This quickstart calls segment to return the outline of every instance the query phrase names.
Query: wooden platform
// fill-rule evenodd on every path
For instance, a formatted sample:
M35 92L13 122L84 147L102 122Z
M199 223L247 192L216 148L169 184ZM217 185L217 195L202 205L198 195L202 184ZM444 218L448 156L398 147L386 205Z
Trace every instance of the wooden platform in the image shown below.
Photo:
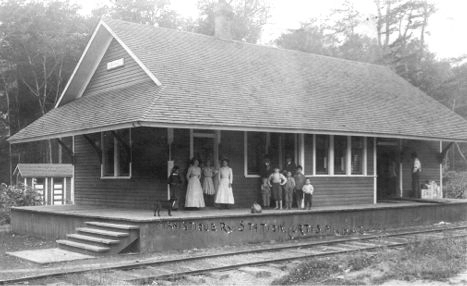
M30 234L53 240L65 238L67 234L75 233L76 229L91 221L114 223L130 223L139 227L139 241L135 250L146 251L159 251L173 249L182 249L199 248L244 243L252 243L266 241L282 241L304 237L339 236L379 232L387 229L417 225L425 225L443 222L467 221L467 200L445 200L438 202L390 201L375 204L328 207L314 207L311 211L297 210L264 210L259 214L251 214L249 209L233 209L223 210L211 208L189 211L174 211L170 218L165 211L161 211L161 217L154 217L152 210L123 209L69 205L61 206L49 206L21 207L12 209L12 231L21 234Z

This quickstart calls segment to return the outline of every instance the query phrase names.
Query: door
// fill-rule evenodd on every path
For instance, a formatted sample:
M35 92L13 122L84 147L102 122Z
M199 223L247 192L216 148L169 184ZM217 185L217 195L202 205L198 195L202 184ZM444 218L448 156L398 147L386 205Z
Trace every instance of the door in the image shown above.
M203 164L208 160L210 160L212 166L215 164L214 159L215 161L214 146L214 138L198 137L194 137L193 140L193 155L194 157L199 159Z
M399 146L395 144L397 143L391 144L388 142L379 142L377 148L377 199L380 200L388 199L392 198L396 198L398 194L399 178L399 162L400 158L399 153Z
M218 167L218 144L220 136L220 133L215 131L209 130L199 130L193 131L192 129L190 139L190 158L195 157L199 159L204 164L208 160L210 160L212 166Z

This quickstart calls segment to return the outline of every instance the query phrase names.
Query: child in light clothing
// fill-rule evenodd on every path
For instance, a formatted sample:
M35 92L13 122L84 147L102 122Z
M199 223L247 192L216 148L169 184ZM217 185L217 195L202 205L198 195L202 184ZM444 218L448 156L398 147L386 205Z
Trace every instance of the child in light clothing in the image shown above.
M279 168L276 167L273 173L269 176L268 181L269 186L272 188L272 192L273 198L275 201L276 206L275 209L282 209L282 190L281 186L285 185L287 183L287 179L280 172Z
M268 207L270 206L271 188L268 183L268 178L263 178L263 183L261 186L261 190L263 205L263 207Z
M287 209L289 210L292 208L293 196L294 189L296 184L294 178L292 177L292 173L293 172L289 171L287 173L287 181L285 185L284 184L285 196L285 204Z
M313 184L312 186L311 183L310 179L306 179L305 184L302 189L303 193L304 193L305 207L308 210L310 210L312 205L312 197L314 190Z

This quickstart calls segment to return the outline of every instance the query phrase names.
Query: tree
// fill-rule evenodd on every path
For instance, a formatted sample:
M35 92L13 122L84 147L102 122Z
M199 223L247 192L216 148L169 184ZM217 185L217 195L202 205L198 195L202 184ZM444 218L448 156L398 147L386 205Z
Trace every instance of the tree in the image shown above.
M232 32L232 39L242 41L253 43L256 43L260 38L263 26L268 22L270 8L266 0L231 0L226 2L232 6L233 11ZM210 35L214 35L215 6L217 5L217 0L199 0L198 7L201 15L193 28L194 32Z
M14 76L14 80L8 80L16 83L18 102L18 115L19 121L16 128L21 128L48 112L56 103L81 53L93 23L88 19L83 18L77 13L78 7L67 2L59 1L53 1L45 3L20 0L7 0L0 2L0 19L2 19L0 27L0 58L8 68L8 73ZM49 140L45 154L48 162L52 162L52 145ZM5 81L3 87L9 85ZM11 87L7 87L7 94ZM5 75L5 71L1 74Z
M114 19L118 19L143 24L156 25L161 27L172 28L174 29L183 27L185 23L185 20L180 18L178 14L169 8L170 0L111 0L110 5L101 7L93 11L94 16L109 16Z
M337 39L332 35L326 32L327 27L321 24L318 24L318 20L312 18L309 23L302 24L301 28L294 30L290 30L286 33L283 34L274 42L279 46L283 48L324 55L331 56L337 56Z
M426 48L424 40L429 18L437 9L426 0L375 0L376 15L364 19L349 1L345 1L343 7L335 10L324 20L313 19L309 23L303 24L301 29L291 31L282 35L276 42L279 46L349 59L387 65L391 67L399 74L418 87L424 81L422 68L430 64L432 56ZM377 36L374 38L358 32L358 27L364 22L370 22L374 19L374 27Z

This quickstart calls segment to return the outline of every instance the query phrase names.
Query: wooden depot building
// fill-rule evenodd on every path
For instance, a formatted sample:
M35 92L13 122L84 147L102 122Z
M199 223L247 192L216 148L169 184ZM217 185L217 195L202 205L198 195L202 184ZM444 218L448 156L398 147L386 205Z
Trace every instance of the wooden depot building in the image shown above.
M168 162L187 170L190 158L211 159L228 158L233 172L233 191L237 208L247 208L256 200L260 185L259 174L261 162L267 154L275 166L283 167L287 156L292 156L295 162L303 166L305 175L310 178L315 188L313 207L372 205L383 199L411 197L411 153L416 150L422 164L421 181L435 181L442 186L442 159L451 142L467 142L467 121L409 83L387 67L318 55L234 41L226 34L216 32L216 37L114 20L104 19L99 22L55 108L11 137L8 142L15 144L51 139L70 138L73 159L74 205L79 206L147 210L149 219L154 201L167 198ZM148 247L141 244L142 249L159 249L161 243Z

